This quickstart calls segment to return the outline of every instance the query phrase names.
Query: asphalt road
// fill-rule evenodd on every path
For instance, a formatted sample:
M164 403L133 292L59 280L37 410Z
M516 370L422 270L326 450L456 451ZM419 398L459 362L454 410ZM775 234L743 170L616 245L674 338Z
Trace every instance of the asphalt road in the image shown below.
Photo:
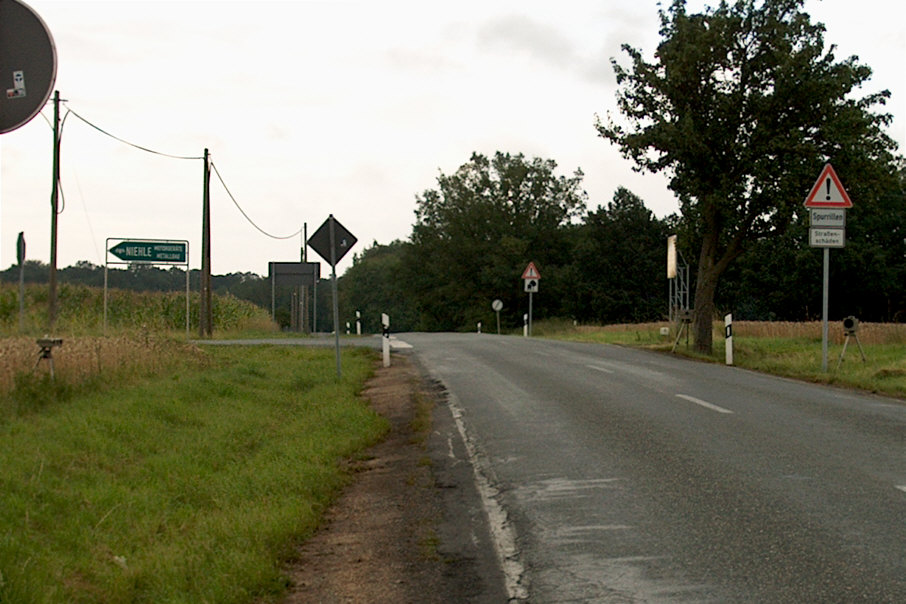
M647 352L616 347L475 334L396 334L397 341L410 344L422 367L447 388L457 434L449 434L450 456L467 455L451 443L462 435L484 500L511 599L541 602L906 602L906 403Z

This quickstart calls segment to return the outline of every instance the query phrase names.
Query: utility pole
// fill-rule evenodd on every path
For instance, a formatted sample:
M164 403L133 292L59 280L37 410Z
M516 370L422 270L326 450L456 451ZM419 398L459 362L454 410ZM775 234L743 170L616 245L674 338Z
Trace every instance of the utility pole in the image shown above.
M204 154L203 199L203 215L202 220L203 224L202 241L202 265L200 291L200 308L199 317L200 337L204 338L212 335L213 328L212 313L211 272L211 235L210 212L210 167L209 150L205 147Z
M300 311L301 317L300 326L303 334L310 333L309 318L309 288L306 284L300 287ZM301 259L303 263L307 262L307 223L303 223L302 236Z
M60 125L59 110L60 98L59 91L55 91L53 99L54 108L53 127L53 176L51 202L52 211L51 224L51 241L48 309L48 329L51 333L54 329L57 313L57 229L58 209L60 170Z

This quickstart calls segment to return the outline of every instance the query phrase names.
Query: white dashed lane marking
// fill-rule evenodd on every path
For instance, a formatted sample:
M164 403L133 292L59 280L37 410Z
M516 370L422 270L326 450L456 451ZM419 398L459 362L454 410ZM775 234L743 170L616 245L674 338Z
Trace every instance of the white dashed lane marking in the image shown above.
M719 413L728 414L733 414L734 412L725 408L721 407L700 399L684 394L676 394L677 397L708 409Z

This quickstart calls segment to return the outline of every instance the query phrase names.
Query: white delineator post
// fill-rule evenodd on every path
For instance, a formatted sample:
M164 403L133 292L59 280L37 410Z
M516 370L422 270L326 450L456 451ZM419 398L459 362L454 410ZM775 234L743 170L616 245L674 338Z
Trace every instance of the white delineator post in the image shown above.
M382 341L383 367L390 367L390 333L389 329L390 323L389 315L382 313L382 327L383 325Z
M725 317L725 335L726 365L733 365L733 345L732 322L732 314L727 314Z

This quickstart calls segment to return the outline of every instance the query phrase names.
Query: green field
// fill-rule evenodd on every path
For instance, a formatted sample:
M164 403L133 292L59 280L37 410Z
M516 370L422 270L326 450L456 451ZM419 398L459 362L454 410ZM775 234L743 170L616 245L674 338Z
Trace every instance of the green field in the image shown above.
M182 342L156 344L168 357L149 368L139 364L109 368L110 375L69 375L52 383L43 373L20 374L3 396L0 419L0 603L251 602L275 601L287 586L280 566L291 556L295 545L312 533L329 503L348 478L338 462L379 440L388 426L358 395L376 365L374 352L352 349L343 350L343 380L337 381L333 350L295 347L214 347L201 351Z

